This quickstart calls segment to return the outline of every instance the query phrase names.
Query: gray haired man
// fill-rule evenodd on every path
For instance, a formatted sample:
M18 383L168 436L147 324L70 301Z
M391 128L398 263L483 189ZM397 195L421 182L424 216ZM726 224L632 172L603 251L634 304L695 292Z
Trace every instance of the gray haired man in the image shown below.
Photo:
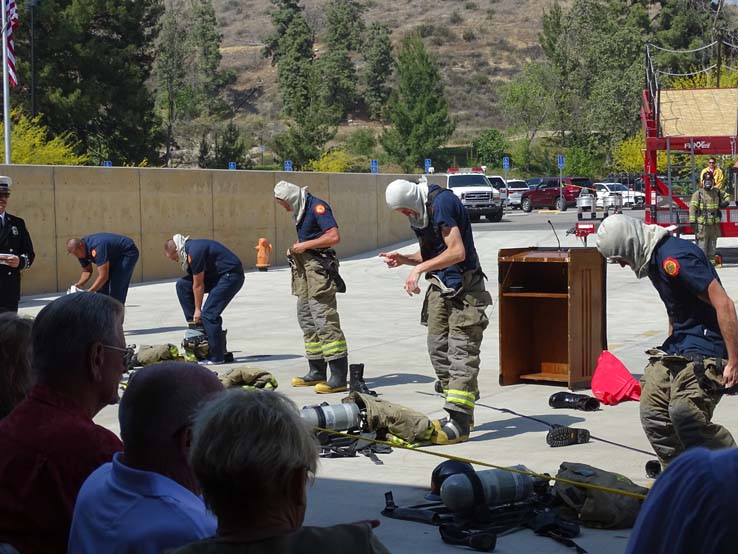
M176 550L174 554L221 554L243 552L254 554L336 552L358 554L389 554L370 529L379 525L378 521L337 525L323 528L303 526L307 503L307 487L317 468L318 452L314 437L301 418L294 403L278 392L232 389L216 397L199 411L194 420L191 465L202 487L205 501L218 518L217 536Z
M124 312L123 304L105 295L77 293L58 298L43 308L35 319L32 330L32 359L38 382L28 395L0 424L0 541L9 543L22 552L66 553L73 508L81 485L93 470L112 459L114 453L123 449L120 440L110 431L94 423L93 417L107 405L117 403L119 382L131 355L126 346L122 327Z

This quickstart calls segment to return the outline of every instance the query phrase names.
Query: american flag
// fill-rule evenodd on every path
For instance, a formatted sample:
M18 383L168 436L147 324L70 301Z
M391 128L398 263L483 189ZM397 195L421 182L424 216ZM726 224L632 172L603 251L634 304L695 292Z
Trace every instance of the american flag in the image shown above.
M17 87L17 80L15 60L14 49L13 31L17 29L19 24L17 9L15 0L5 0L6 8L6 14L8 30L7 33L7 52L8 74L11 87Z

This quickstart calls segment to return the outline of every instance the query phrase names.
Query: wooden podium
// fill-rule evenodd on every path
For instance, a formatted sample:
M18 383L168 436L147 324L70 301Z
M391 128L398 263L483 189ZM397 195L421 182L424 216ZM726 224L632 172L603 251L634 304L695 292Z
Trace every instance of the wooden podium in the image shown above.
M604 259L595 248L568 248L564 249L536 248L500 249L498 256L499 276L499 297L500 385L509 385L524 382L541 382L566 384L571 390L589 388L599 355L607 348L606 319L606 267Z

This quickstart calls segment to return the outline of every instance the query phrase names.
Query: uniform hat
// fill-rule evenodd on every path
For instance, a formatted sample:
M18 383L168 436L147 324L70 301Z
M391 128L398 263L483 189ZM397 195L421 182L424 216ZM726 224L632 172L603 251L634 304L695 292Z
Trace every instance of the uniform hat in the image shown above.
M12 180L10 177L6 176L0 176L0 193L10 193L10 188L12 185Z

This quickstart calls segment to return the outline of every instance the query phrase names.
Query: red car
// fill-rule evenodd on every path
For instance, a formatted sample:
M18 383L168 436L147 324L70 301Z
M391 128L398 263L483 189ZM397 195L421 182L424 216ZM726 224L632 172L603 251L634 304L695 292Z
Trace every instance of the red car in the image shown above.
M545 177L534 180L528 180L531 190L522 192L520 204L523 211L530 212L536 208L551 208L563 211L576 205L576 200L582 189L594 190L592 181L588 178L562 178L561 185L558 177Z

